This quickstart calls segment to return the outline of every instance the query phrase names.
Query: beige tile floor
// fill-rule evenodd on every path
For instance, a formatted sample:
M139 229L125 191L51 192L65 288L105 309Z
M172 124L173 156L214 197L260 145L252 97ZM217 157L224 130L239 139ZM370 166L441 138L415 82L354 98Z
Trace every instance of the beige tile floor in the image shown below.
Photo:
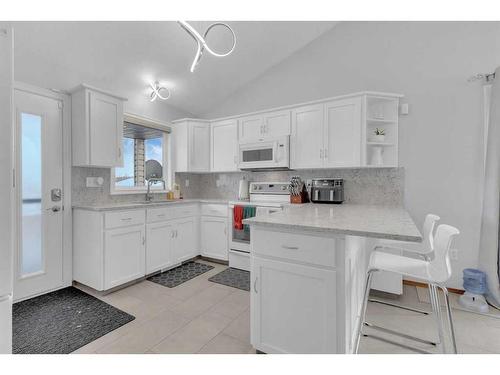
M224 269L222 265L211 263L214 269L174 288L169 288L147 281L143 281L105 296L96 296L106 302L135 316L135 320L77 350L73 353L128 353L132 354L145 353L256 353L250 344L250 298L247 292L210 282L208 278ZM454 310L459 353L500 353L500 320L460 311ZM435 324L432 317L422 315L378 304L370 303L368 309L368 318L370 322L403 332L418 335L424 338L434 339L436 335ZM409 350L368 337L361 340L360 353L414 353ZM425 309L429 309L429 304L419 300L416 288L405 286L404 295L395 302ZM419 345L421 349L429 350L429 346ZM380 336L385 337L389 336L376 332ZM93 292L82 287L85 292Z

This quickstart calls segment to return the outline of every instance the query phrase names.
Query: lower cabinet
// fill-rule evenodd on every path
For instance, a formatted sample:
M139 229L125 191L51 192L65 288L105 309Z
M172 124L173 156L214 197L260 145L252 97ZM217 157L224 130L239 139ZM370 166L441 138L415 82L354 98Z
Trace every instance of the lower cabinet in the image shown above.
M223 217L217 217L205 216L201 218L200 228L201 236L201 242L200 247L202 255L211 258L222 260L228 260L228 251L227 218Z
M151 223L146 224L147 247L146 248L146 273L149 274L169 267L174 264L173 248L174 226L170 220L165 222Z
M198 255L196 218L192 217L189 217L184 219L179 219L174 221L174 238L173 245L174 263L179 263L192 258Z
M138 226L114 229L105 231L104 256L104 288L109 289L141 277L145 275L145 232L143 224Z
M257 349L267 353L337 353L336 317L336 271L263 258L258 256L252 256L251 263L251 343Z

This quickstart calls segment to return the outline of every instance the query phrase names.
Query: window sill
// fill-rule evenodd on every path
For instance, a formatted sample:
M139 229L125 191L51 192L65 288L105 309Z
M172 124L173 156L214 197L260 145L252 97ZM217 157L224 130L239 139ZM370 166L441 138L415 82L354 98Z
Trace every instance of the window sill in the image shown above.
M148 192L147 191L146 189L142 190L143 189L132 189L128 190L124 189L114 189L110 191L110 195L144 195ZM169 191L167 190L157 190L155 189L150 191L152 195L153 194L159 194L163 193L165 194Z

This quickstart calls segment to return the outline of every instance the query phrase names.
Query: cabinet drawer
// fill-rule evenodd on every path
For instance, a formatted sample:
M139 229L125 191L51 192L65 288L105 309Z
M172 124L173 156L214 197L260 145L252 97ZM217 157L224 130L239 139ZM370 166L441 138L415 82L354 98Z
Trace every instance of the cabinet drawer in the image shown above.
M201 210L201 214L204 216L210 216L227 217L228 213L228 206L223 204L202 204Z
M198 205L196 204L179 204L174 207L172 207L172 214L174 219L185 217L196 216L198 213Z
M252 232L252 253L308 263L322 266L335 267L336 243L336 239L327 237L299 234L287 232L278 232L263 230L259 228L255 228Z
M105 213L105 227L106 229L122 227L134 225L139 225L145 223L145 210L128 210L130 211L125 211L109 212Z
M147 209L146 215L147 217L147 222L150 223L163 221L172 219L173 217L173 209L170 205L170 207L152 208Z

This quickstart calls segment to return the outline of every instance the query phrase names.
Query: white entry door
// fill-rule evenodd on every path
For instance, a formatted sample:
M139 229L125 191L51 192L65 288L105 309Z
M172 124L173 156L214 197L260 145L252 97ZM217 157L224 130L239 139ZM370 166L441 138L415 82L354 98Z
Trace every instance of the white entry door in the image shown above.
M63 285L63 201L62 197L63 174L62 101L15 89L14 96L15 109L16 191L16 216L17 222L14 270L14 300L19 300L55 289Z

